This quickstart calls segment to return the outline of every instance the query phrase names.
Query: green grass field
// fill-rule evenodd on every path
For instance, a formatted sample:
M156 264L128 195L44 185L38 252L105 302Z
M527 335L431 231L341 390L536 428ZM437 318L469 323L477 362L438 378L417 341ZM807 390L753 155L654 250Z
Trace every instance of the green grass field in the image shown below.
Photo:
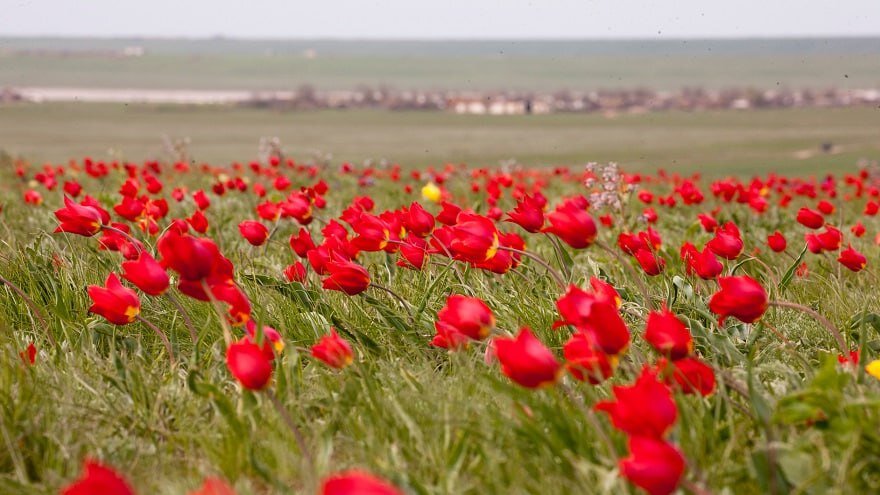
M191 153L196 160L222 162L255 158L260 136L279 136L289 155L307 160L315 150L332 153L335 160L359 161L384 158L412 167L453 162L492 166L512 157L526 164L578 164L590 161L617 161L629 170L664 168L677 171L701 171L709 175L758 173L766 170L817 172L851 167L860 157L876 158L880 151L880 109L802 109L741 112L682 113L678 112L620 116L614 120L597 115L492 116L461 116L443 113L397 113L377 111L330 111L291 113L234 108L95 104L17 104L0 107L0 149L38 161L66 162L71 157L120 158L135 160L163 156L162 135L192 138ZM833 155L818 152L821 142L831 142L838 148Z
M201 89L292 89L307 83L321 89L351 89L358 85L388 85L401 89L508 89L553 91L563 89L635 88L676 89L683 87L755 87L765 89L784 87L843 87L870 88L880 86L880 38L759 40L506 41L434 41L227 40L221 39L200 40L0 38L0 85ZM109 54L130 46L144 47L144 57L117 57ZM307 50L314 50L316 59L303 56Z

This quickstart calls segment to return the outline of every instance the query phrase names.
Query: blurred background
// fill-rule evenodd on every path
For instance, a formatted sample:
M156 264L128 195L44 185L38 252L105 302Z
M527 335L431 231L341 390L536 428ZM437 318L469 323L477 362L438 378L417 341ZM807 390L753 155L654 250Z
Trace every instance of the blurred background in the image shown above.
M425 4L404 1L244 2L191 0L184 4L162 0L145 3L49 0L25 2L3 0L0 27L0 150L9 155L56 163L88 155L99 159L184 159L218 164L256 159L270 147L280 147L296 160L377 161L416 167L462 162L479 167L518 162L530 165L571 165L595 161L617 161L630 170L665 168L669 171L748 174L770 170L809 172L845 167L880 156L880 15L876 0L739 2L732 6L689 0L675 2L470 0Z

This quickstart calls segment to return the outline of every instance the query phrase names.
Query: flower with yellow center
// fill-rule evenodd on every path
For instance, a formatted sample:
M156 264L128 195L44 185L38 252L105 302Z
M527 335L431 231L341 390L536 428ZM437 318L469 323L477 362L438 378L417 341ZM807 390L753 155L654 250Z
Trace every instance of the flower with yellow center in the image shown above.
M422 187L421 191L422 197L426 200L436 203L440 202L442 196L442 192L440 188L432 182L430 182Z

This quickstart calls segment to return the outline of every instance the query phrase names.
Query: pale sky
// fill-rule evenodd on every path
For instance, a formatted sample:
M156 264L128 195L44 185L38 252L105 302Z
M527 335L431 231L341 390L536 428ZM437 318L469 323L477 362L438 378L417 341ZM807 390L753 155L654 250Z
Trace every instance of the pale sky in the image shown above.
M208 37L218 35L249 38L409 38L432 39L457 38L657 38L843 36L880 35L880 0L436 0L430 1L406 0L0 0L0 35Z

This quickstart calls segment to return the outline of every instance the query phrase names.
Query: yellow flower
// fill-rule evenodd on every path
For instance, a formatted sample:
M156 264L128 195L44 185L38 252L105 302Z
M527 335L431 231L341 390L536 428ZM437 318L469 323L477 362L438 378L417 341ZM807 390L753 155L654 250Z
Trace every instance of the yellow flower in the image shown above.
M872 360L865 368L866 372L870 375L880 380L880 360Z
M431 181L422 187L421 192L422 196L424 199L435 203L440 202L442 194L441 189Z

